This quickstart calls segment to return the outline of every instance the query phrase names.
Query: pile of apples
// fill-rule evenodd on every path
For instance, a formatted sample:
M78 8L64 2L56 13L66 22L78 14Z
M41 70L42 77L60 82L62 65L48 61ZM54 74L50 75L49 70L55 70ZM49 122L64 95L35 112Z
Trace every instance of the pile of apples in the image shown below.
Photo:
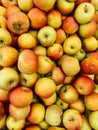
M67 130L98 130L98 0L0 0L0 130Z

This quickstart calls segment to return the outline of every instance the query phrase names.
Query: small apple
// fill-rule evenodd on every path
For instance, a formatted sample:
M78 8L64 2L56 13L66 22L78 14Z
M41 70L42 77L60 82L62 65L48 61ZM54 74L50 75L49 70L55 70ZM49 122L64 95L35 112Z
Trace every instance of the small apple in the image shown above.
M0 47L4 46L8 45L7 46L11 45L12 41L12 37L10 33L7 29L1 28L0 29Z
M0 15L0 28L2 28L6 29L7 27L7 20L4 16Z
M45 120L41 121L38 125L39 125L41 129L48 129L49 125L46 121L47 120Z
M65 18L62 23L62 27L65 32L65 33L69 34L73 34L77 32L79 27L79 26L74 17L73 16L69 16Z
M0 100L1 102L5 102L9 101L9 93L11 92L0 88Z
M54 61L58 60L62 57L63 53L63 49L62 45L58 43L54 43L53 45L48 47L47 50L47 56L49 57Z
M62 28L60 27L61 28L57 28L56 30L57 38L56 36L56 41L55 42L60 44L64 44L63 43L65 40L67 36L66 35L66 34Z
M32 28L37 29L39 29L45 26L47 22L47 19L46 12L36 7L33 8L32 8L28 11L27 15L29 18L31 22L31 24L30 24ZM40 16L40 17L39 18L39 16Z
M93 36L95 34L97 26L96 27L96 22L93 20L92 20L89 22L84 24L80 24L78 31L78 32L80 36L80 37L85 38L87 38Z
M38 74L36 72L31 74L27 74L20 72L19 76L20 74L20 84L26 86L26 87L30 87L30 88L34 86L38 78Z
M19 79L20 81L19 75L17 71L11 67L4 67L4 68L0 70L0 88L8 91L13 89L14 88L19 84Z
M78 35L73 35L75 34L71 35L71 36L66 38L63 44L63 48L65 53L69 55L75 55L79 50L80 52L80 50L82 46L82 42Z
M33 50L29 49L25 49L23 50L19 53L19 55L17 65L20 72L28 74L35 73L37 71L38 65L38 57L34 52Z
M55 104L54 104L52 105L51 105L46 108L45 119L48 124L52 126L56 126L60 125L61 121L61 117L63 113L62 109L61 108L61 107Z
M85 105L89 110L94 111L98 110L98 104L97 106L98 102L98 93L94 92L90 93L92 94L86 95L84 97L84 101Z
M81 129L82 125L82 116L80 112L78 110L74 109L68 109L64 111L63 116L63 124L65 127L66 128L70 130L76 130L77 128L77 130Z
M30 112L30 107L31 109L30 105L28 105L24 107L17 107L10 103L9 108L9 113L11 116L17 120L19 120L26 119L26 118Z
M6 121L7 115L5 113L4 115L0 121L0 128L1 130L5 128L6 126Z
M68 15L74 10L75 6L75 2L71 2L66 0L58 0L57 3L57 8L62 14L63 15Z
M50 72L53 68L53 62L48 56L40 55L38 57L38 65L37 72L40 74L46 74ZM44 68L44 69L43 70L43 68Z
M31 105L31 109L29 114L27 118L29 122L31 122L33 124L37 124L41 122L44 118L45 114L45 108L43 104L39 103L34 103L32 104Z
M55 80L50 79L52 78L45 77L41 77L43 78L39 78L36 83L35 85L34 92L35 90L35 95L36 93L39 97L44 98L48 98L53 95L56 91L56 85L54 81ZM48 91L47 92L47 90L48 90Z
M19 48L24 49L34 49L36 47L37 43L37 42L36 38L29 33L25 33L21 34L18 38L18 44Z
M35 124L29 124L31 125L27 125L24 130L41 130L40 126Z
M23 12L27 12L32 8L34 7L34 4L32 0L25 1L21 0L17 0L18 4L18 6Z
M34 3L36 7L41 8L39 9L43 10L47 12L53 8L55 4L56 0L48 0L50 1L42 0L33 0Z
M48 11L47 16L47 24L52 27L56 29L57 28L59 28L62 24L62 15L60 11L55 9L50 9L52 10Z
M66 75L65 74L65 78L63 83L66 84L72 84L75 78L75 75L70 76Z
M65 74L65 75L69 76L73 76L79 73L80 69L80 65L78 60L74 57L70 56L65 56L62 61L61 63L61 67L62 69Z
M37 56L41 55L46 56L47 51L46 47L45 47L41 45L37 45L33 50Z
M93 4L88 2L84 2L80 4L79 4L75 10L74 12L74 16L76 20L79 24L84 24L90 22L92 20L95 13L95 8Z
M75 88L71 85L64 85L60 90L59 95L60 99L65 102L68 103L72 103L76 101L77 99L78 101L78 95L79 97L78 93Z
M95 84L93 80L89 77L85 75L81 75L79 76L75 79L73 85L74 83L74 86L79 94L82 95L86 95L91 94L94 90L95 85L93 84Z
M38 31L38 35L37 36L38 40L40 43L42 45L46 47L48 47L52 45L53 45L56 40L57 34L56 36L56 31L53 27L49 26L45 26L43 27Z
M29 19L27 15L21 11L17 12L16 12L9 16L7 20L7 26L10 31L18 35L19 35L28 31L29 29L30 23Z
M6 120L6 127L10 130L14 129L15 130L19 130L23 129L26 124L26 119L18 120L17 120L11 116L9 115Z
M13 47L9 46L4 46L0 48L0 66L7 67L13 66L16 62L17 62L18 56L19 55L17 50Z
M1 0L2 5L7 8L7 7L15 5L19 4L17 2L17 0L11 0L13 1L5 0Z

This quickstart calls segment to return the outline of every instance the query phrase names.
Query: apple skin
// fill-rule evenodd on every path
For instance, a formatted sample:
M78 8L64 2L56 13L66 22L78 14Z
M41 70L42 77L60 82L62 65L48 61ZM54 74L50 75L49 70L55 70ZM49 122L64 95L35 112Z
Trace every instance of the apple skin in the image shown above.
M80 25L78 31L78 32L80 36L80 37L85 38L87 38L94 35L96 31L97 25L96 27L96 22L93 20L90 21L90 22L83 24Z
M73 85L74 83L74 86L79 94L82 95L86 95L91 94L94 90L95 84L93 80L89 77L85 75L81 75L79 76L75 79Z
M0 121L0 129L4 129L4 128L6 125L6 121L7 115L5 113L4 115Z
M98 1L96 0L91 0L91 2L94 6L96 11L97 9L98 11Z
M77 130L81 129L82 125L82 116L78 110L74 109L68 109L64 111L63 116L63 124L65 127L66 128L70 130L74 130L79 129Z
M0 66L7 67L13 66L17 61L18 57L18 55L19 55L17 50L13 47L9 46L4 46L0 48L0 58L1 56L0 61Z
M48 47L47 50L47 56L49 57L54 61L59 60L62 56L64 52L63 53L63 48L61 44L57 43L53 44L53 45Z
M28 105L24 107L17 107L13 105L10 103L9 108L9 112L11 116L17 120L19 120L26 119L26 118L30 112L31 107L32 106Z
M50 126L48 129L49 130L67 130L65 128L61 127Z
M31 122L33 124L37 124L41 122L44 118L45 114L45 108L43 104L39 103L34 103L32 104L31 105L31 109L29 114L27 118L29 122Z
M37 56L41 55L46 56L47 55L46 52L47 54L47 49L41 45L37 45L33 50Z
M0 5L0 15L1 15L5 17L6 15L6 7L5 7L2 5Z
M75 5L76 3L76 7L80 4L84 2L91 2L91 0L76 0Z
M57 28L59 28L62 24L62 15L60 11L55 9L51 9L47 14L47 25L48 25L56 29Z
M41 129L48 129L49 125L46 121L47 120L43 120L37 125L39 125Z
M95 8L91 3L87 2L82 2L84 3L79 4L75 10L74 12L74 16L76 20L79 24L85 24L91 21L92 20L95 13ZM86 16L86 20L85 18Z
M35 85L34 92L35 90L35 95L36 93L39 97L44 98L50 98L48 97L52 96L52 93L53 95L56 91L56 85L54 81L55 80L50 79L52 78L45 77L41 77L43 78L39 78L36 83ZM48 92L47 90L48 87Z
M15 5L17 6L18 3L17 0L10 1L8 0L1 0L2 5L7 8L7 7Z
M57 0L52 0L48 1L44 0L33 0L34 3L36 7L37 7L47 12L52 9L56 1Z
M63 15L68 15L74 10L75 6L75 2L70 2L66 0L58 0L57 3L57 8L62 14Z
M63 43L67 36L66 35L66 34L62 28L61 27L59 28L56 29L57 38L56 36L56 41L55 42L60 44L64 44Z
M42 10L36 7L35 7L31 9L30 9L27 14L27 15L29 18L31 22L31 24L30 24L32 28L37 29L39 29L45 26L47 22L47 19L46 12L45 12ZM40 17L39 18L39 16L40 16Z
M11 116L9 116L11 115L7 116L6 123L6 127L9 129L19 130L23 129L26 124L26 119L18 120L17 120Z
M89 110L93 111L97 111L98 109L98 104L97 106L98 102L98 93L94 92L93 92L89 95L85 95L84 97L84 101L85 105Z
M18 35L22 34L28 31L30 26L30 22L28 16L24 13L21 11L17 12L16 12L9 16L7 20L7 26L10 31Z
M19 83L19 75L17 71L11 67L5 67L1 69L0 72L0 78L1 76L0 80L1 78L0 83L0 88L8 91L11 90L16 87Z
M27 127L23 130L40 130L42 129L38 126L40 125L34 124L33 124L26 126Z
M59 95L60 99L65 102L68 103L72 103L76 101L77 99L78 101L78 95L79 97L78 93L75 88L71 85L64 85L60 90Z
M17 87L13 89L10 93L9 98L10 103L15 106L18 107L24 107L32 103L33 97L33 91L29 88L25 86L17 86Z
M61 117L63 113L63 112L60 106L59 106L55 104L48 106L46 109L45 117L46 123L47 121L49 125L54 126L58 126L61 122Z
M8 45L8 46L11 45L12 41L12 38L10 33L7 29L1 28L0 29L0 47L2 47Z
M52 45L53 45L56 40L57 34L56 36L56 31L53 27L49 26L45 26L43 27L38 31L38 35L37 36L38 40L42 46L47 47L51 46Z
M0 15L0 27L6 29L7 27L7 20L4 16Z
M9 95L10 91L6 91L6 90L0 88L0 101L4 103L5 102L9 101Z
M77 32L79 27L78 23L76 22L74 17L73 16L69 16L65 18L62 23L62 27L65 32L65 33L69 34L73 34Z
M38 57L34 52L33 50L29 49L25 49L21 51L19 55L17 64L18 66L19 71L24 73L29 74L36 72L38 67Z

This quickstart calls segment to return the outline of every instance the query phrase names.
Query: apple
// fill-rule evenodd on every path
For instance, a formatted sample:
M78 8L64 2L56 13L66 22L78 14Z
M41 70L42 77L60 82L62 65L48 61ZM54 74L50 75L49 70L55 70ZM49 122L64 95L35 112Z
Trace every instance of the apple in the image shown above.
M65 78L63 83L66 84L72 84L75 78L75 75L70 76L66 75L68 76L65 75Z
M56 30L57 38L56 36L56 41L55 42L60 44L64 44L63 43L65 40L67 36L66 35L65 31L60 27L61 28L57 28Z
M65 102L68 103L72 103L78 100L78 95L79 97L78 93L74 87L75 86L69 85L64 85L60 90L59 95L60 99Z
M23 12L27 12L32 8L34 7L34 4L32 0L25 1L21 0L17 0L18 4L18 6Z
M9 93L11 92L0 88L0 101L4 103L5 102L9 101Z
M0 100L0 119L1 121L5 113L4 106L4 105Z
M41 122L44 118L45 114L45 108L43 104L39 103L35 103L31 104L31 109L29 115L27 116L27 120L33 124L37 124Z
M50 79L52 78L44 77L42 77L38 79L35 85L35 86L34 90L35 94L42 98L48 98L53 95L56 91L56 85L54 81L55 80ZM47 90L48 88L48 92Z
M9 115L6 120L6 127L11 130L12 129L16 130L20 130L23 129L26 123L26 119L18 120L17 120L10 115Z
M35 7L33 8L32 8L28 11L27 16L29 17L31 24L30 24L32 28L37 29L39 29L45 26L47 22L47 19L46 12L45 12L42 10L36 7ZM39 16L40 16L40 17L39 18Z
M61 68L57 66L53 68L52 71L51 78L55 81L56 85L58 85L64 82L65 76L65 75ZM58 75L58 76L57 77L57 75Z
M62 57L63 53L63 48L61 44L57 43L53 44L53 45L48 47L47 50L47 56L49 57L54 61L58 60Z
M94 92L90 93L92 94L86 95L84 97L84 101L85 105L89 110L93 111L97 111L98 109L98 104L97 106L98 100L98 93Z
M4 129L6 125L6 121L7 115L5 113L3 117L2 118L1 120L0 118L0 129Z
M45 47L41 45L37 45L33 50L37 56L41 55L46 56L47 51L46 47Z
M48 11L47 16L47 25L48 25L56 29L57 28L59 28L62 24L62 15L60 11L56 9L50 9L52 10Z
M49 106L55 103L57 98L57 96L56 92L53 94L51 94L53 95L48 98L41 98L42 102L46 105L44 106Z
M56 104L62 108L63 110L68 109L69 105L68 103L60 99L62 98L58 97L57 96Z
M95 84L93 80L89 77L85 75L81 75L79 76L75 79L73 85L74 83L74 86L79 94L82 95L87 95L91 94L94 90L95 85L93 84Z
M25 49L23 50L19 53L19 57L18 58L17 64L19 71L23 73L30 74L36 72L38 68L38 57L34 52L33 50L29 49Z
M94 6L96 11L97 9L98 11L98 1L96 0L91 0L91 2Z
M39 125L41 129L48 129L49 125L45 120L43 120L37 125Z
M62 23L62 27L65 32L65 33L69 34L73 34L77 32L79 27L79 26L74 17L73 16L69 16L65 18Z
M69 36L71 37L66 38L63 44L63 48L65 53L69 55L75 55L79 50L80 52L80 50L82 46L82 42L78 35L72 34L74 35Z
M62 61L61 63L61 67L63 71L65 74L65 75L69 76L73 76L79 73L80 71L80 66L79 62L75 57L71 56L65 56Z
M33 0L34 3L36 7L41 8L39 9L43 10L47 12L53 8L55 4L56 0L52 0L48 1L44 0Z
M21 34L18 38L18 44L19 48L24 49L34 49L36 47L37 43L37 42L36 38L29 33L25 33Z
M30 22L28 16L24 13L21 11L17 12L16 12L9 16L7 20L7 26L10 31L18 35L19 35L28 31L30 26Z
M51 126L47 129L50 130L66 130L66 129L62 127Z
M7 19L2 15L0 15L0 27L6 29L7 27Z
M55 104L54 104L52 105L51 105L46 108L45 119L48 124L52 126L56 126L60 125L61 121L61 117L63 113L62 109L61 108L61 107Z
M95 13L93 17L93 21L94 19L97 25L98 23L98 11L96 10L95 9Z
M33 124L29 124L31 125L26 126L24 130L40 130L42 129L38 126L40 125Z
M80 37L84 38L88 38L94 35L96 31L97 25L96 27L96 22L93 20L90 21L90 22L83 24L80 25L79 28L78 32L80 36Z
M20 12L21 11L19 7L15 5L11 6L10 6L6 8L6 18L7 18L12 14L16 12Z
M75 5L76 3L76 7L80 4L84 2L91 2L91 0L76 0Z
M56 36L56 31L53 27L49 26L46 26L42 27L40 30L39 28L38 35L37 36L38 40L42 46L47 47L51 46L52 45L53 45L56 40L57 34Z
M30 87L30 88L34 87L35 84L38 78L38 74L36 72L31 74L27 74L20 72L19 76L20 74L20 84L26 86L26 87Z
M40 55L38 57L38 65L37 72L40 74L46 74L50 72L53 68L53 62L48 56ZM44 68L44 69L43 70L43 68Z
M26 119L30 112L31 107L29 106L31 105L28 105L24 107L17 107L10 103L9 108L9 113L11 116L17 120L19 120Z
M87 117L83 115L82 116L82 120L83 120L81 129L79 130L92 130L92 129Z
M1 5L0 6L0 15L1 15L5 17L6 15L6 7L5 7Z
M4 28L0 28L0 47L4 46L8 45L7 46L11 45L12 41L12 37L11 34L8 30Z
M91 21L92 20L95 13L95 8L93 4L88 2L84 2L80 4L79 4L75 10L74 12L74 16L76 20L79 24L85 24Z
M62 14L63 15L70 15L70 13L74 10L75 6L75 2L71 2L66 0L58 0L57 3L57 8Z
M81 114L82 113L85 111L85 107L83 99L79 97L75 102L69 104L69 108L78 110Z
M19 83L20 77L19 79L19 75L17 71L11 67L4 67L4 68L0 70L0 78L1 76L0 81L0 88L5 90L9 91L16 87Z
M7 67L13 66L17 61L18 57L18 55L19 55L17 50L13 47L9 46L4 46L0 48L0 58L1 56L0 61L0 66Z
M15 5L19 4L17 2L17 0L11 0L13 1L5 0L1 0L2 5L7 8L7 7Z
M17 107L24 107L31 104L33 99L33 91L29 88L25 86L19 85L21 86L18 86L11 91L9 95L9 100L11 104Z

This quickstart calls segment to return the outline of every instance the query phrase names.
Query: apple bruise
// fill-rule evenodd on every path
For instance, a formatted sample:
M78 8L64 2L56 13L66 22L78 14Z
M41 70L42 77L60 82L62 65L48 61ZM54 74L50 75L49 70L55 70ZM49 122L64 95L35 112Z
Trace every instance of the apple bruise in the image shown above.
M13 27L16 32L21 32L19 31L23 30L23 25L18 21L17 23L13 23Z

